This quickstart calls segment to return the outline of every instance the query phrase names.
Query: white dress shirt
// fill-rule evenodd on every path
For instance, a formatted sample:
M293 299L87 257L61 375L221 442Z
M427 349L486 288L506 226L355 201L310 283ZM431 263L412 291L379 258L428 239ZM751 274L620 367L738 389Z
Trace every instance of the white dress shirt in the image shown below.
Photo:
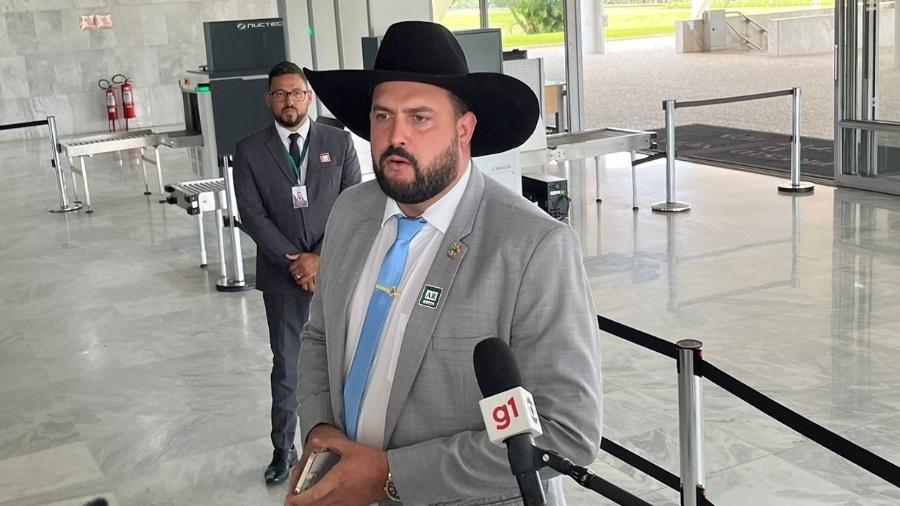
M310 127L310 118L306 116L302 124L298 126L295 130L291 130L285 127L276 121L275 126L277 132L285 148L285 157L289 156L290 150L290 140L289 136L293 133L299 133L298 144L302 154L303 145L309 133ZM311 156L308 151L306 156L299 167L300 175L297 185L303 185L305 182L309 156Z
M471 174L471 161L464 174L450 191L426 210L422 216L428 222L410 243L408 256L399 287L401 293L389 310L362 403L357 428L357 441L375 448L385 448L384 434L388 401L406 326L442 240L454 216ZM351 300L343 374L347 376L358 344L363 323L383 260L397 236L397 223L394 215L403 214L395 200L388 198L382 220L382 227L374 240L358 283Z

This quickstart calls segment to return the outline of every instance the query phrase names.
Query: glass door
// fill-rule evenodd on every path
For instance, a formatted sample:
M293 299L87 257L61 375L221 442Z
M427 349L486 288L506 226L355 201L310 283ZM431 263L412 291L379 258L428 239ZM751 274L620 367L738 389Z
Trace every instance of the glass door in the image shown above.
M835 179L841 185L896 194L900 194L900 50L900 25L895 17L895 1L875 0L837 0L835 11Z

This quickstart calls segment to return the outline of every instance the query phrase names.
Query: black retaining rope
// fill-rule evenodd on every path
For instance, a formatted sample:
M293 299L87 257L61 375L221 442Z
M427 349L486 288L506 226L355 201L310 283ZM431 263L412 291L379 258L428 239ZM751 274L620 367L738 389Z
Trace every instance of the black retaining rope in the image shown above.
M695 365L695 375L704 377L779 422L843 458L900 488L900 467L814 422L759 392L703 359L701 354L697 354ZM601 316L597 315L599 329L633 343L674 359L678 357L678 348L675 344ZM675 490L680 490L680 478L651 462L603 437L601 444L601 449ZM712 505L705 497L704 503Z
M652 335L627 326L599 315L597 316L599 329L614 335L638 345L656 352L673 359L677 359L678 353L678 349L675 344Z
M704 360L702 368L702 376L771 417L836 454L900 488L900 467L808 419L757 391Z
M636 166L653 161L666 157L666 152L662 151L664 152L659 152L642 158L637 160L633 161L632 166Z
M681 493L681 486L680 477L633 452L617 444L606 438L602 438L600 449L631 466L672 489ZM698 490L698 506L715 506L705 495L705 490Z
M792 88L791 90L785 90L755 94L727 97L714 99L710 99L680 102L676 101L675 108L683 108L722 104L753 100L763 99L791 95L795 94Z
M48 124L48 120L39 120L27 122L16 123L10 124L0 125L0 131L7 130L39 126Z
M648 460L613 442L606 438L602 438L600 448L607 453L646 474L663 484L677 491L681 491L680 477Z

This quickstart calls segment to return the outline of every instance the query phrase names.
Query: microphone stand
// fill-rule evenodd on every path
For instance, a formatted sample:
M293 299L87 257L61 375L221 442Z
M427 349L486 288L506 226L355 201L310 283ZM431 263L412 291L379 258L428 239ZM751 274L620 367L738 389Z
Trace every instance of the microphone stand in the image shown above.
M533 447L535 463L541 467L548 467L562 474L573 478L578 484L607 498L622 506L653 506L652 504L637 497L596 475L590 470L584 467L576 465L568 459L561 456L555 452Z

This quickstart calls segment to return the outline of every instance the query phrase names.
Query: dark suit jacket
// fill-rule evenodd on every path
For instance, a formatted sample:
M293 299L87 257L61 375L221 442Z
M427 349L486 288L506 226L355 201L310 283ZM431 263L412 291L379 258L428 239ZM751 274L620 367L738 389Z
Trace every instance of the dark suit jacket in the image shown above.
M306 182L309 207L302 209L293 209L291 188L296 185L296 176L287 159L284 146L272 125L237 142L234 166L234 182L241 227L257 243L256 288L264 292L297 293L302 290L290 276L286 255L301 252L319 253L327 221L336 198L343 189L361 182L361 173L358 158L349 133L329 126L318 124L312 121L309 130L310 141Z

